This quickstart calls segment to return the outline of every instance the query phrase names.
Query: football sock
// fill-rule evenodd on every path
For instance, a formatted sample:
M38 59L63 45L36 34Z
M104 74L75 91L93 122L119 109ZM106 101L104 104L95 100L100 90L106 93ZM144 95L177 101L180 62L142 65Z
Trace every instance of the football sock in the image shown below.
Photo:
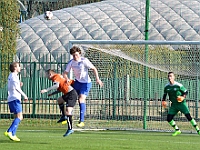
M168 123L176 130L180 130L179 129L174 120L172 120Z
M19 118L15 118L12 123L10 127L7 131L8 132L12 132L12 135L16 135L16 132L19 124L21 120Z
M80 108L80 122L84 122L84 116L86 108L86 104L85 103L81 103L79 104Z
M67 120L68 126L68 130L72 130L72 115L67 115Z
M64 116L65 116L64 108L64 104L59 104L59 107L63 117Z
M192 125L196 130L197 131L199 131L199 128L195 120L193 118L190 122Z

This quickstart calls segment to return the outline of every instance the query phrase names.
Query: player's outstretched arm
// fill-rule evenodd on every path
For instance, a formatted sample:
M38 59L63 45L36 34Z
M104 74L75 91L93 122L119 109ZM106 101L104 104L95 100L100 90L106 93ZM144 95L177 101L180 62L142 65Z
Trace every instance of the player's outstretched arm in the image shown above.
M68 77L68 72L64 71L63 74L64 79L65 78L68 83L70 80Z
M59 82L55 82L54 81L53 86L49 87L49 88L41 90L40 93L42 93L42 94L47 92L51 90L57 89L59 86Z
M47 95L50 96L60 93L60 92L62 92L58 90L53 92L49 94Z
M99 78L98 72L96 68L97 67L92 67L94 68L90 68L92 69L96 79L96 83L100 85L101 88L103 85L103 83Z

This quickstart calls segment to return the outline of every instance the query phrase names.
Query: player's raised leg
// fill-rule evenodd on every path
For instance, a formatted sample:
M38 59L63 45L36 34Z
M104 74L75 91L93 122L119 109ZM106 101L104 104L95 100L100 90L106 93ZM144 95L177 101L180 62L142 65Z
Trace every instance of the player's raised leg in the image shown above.
M85 126L84 123L84 117L86 109L86 105L85 101L86 99L86 95L82 94L80 94L79 101L80 114L80 118L79 122L76 126L81 128Z
M79 122L76 126L80 128L83 128L85 126L84 122L85 118L86 104L86 97L87 97L92 86L92 85L91 81L90 83L81 83L77 81L76 81L74 85L75 89L78 89L77 86L79 86L79 90L78 90L79 92L78 91L79 95L79 101L78 99L79 103L80 113L80 118Z
M58 101L58 104L62 115L61 118L56 122L58 123L63 122L65 122L67 120L67 116L65 114L65 110L64 99L63 101L62 97L59 97L57 101ZM62 124L63 124L64 123L62 123Z

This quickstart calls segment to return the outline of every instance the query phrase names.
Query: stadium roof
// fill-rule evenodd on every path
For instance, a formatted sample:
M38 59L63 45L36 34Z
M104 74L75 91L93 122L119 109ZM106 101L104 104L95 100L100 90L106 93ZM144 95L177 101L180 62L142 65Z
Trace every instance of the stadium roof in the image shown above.
M20 24L21 32L20 37L18 40L17 53L33 53L36 60L38 53L48 53L50 52L53 57L59 53L67 52L69 40L144 40L145 20L145 0L108 0L106 1L76 6L55 11L53 11L53 19L48 21L44 19L43 15L32 18ZM200 39L199 31L200 27L199 23L200 19L200 0L176 0L178 1L170 0L151 0L149 40L163 40L196 41Z

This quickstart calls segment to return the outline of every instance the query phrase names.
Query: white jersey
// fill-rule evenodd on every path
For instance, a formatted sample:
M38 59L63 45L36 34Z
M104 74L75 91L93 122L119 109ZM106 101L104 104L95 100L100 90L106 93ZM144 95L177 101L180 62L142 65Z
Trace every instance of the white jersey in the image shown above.
M75 61L74 59L71 59L67 65L65 70L66 72L70 72L71 68L72 69L76 79L77 80L82 83L90 83L91 81L91 79L88 74L88 70L91 68L94 68L94 66L87 58L81 57L79 61Z
M19 77L18 77L17 73L13 73L13 72L9 74L8 79L8 102L18 99L19 100L21 100L21 95L25 97L26 95L21 89Z

